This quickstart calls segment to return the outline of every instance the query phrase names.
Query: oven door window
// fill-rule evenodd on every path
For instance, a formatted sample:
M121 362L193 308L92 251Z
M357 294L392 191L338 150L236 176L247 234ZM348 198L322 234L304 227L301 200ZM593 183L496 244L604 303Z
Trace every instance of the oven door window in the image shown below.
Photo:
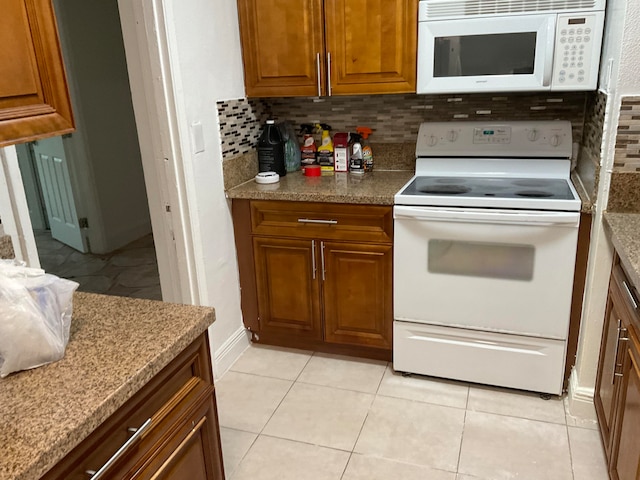
M534 73L537 32L532 32L516 33L492 34L436 37L434 44L434 77L486 76L501 75L530 75Z
M494 243L470 242L466 241L439 239L430 239L428 243L428 269L429 273L524 281L529 281L533 280L535 253L535 247L531 245L517 245Z

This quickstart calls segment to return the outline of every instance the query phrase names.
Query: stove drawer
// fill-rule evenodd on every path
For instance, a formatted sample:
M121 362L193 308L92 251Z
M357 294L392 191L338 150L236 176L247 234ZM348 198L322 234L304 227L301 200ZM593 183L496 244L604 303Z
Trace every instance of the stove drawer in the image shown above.
M562 392L566 345L565 341L456 328L414 323L394 321L393 370L419 374L559 395Z
M251 201L251 230L254 235L305 238L319 238L331 240L343 240L378 243L391 243L393 238L393 227L392 206L379 206L302 202L274 201Z

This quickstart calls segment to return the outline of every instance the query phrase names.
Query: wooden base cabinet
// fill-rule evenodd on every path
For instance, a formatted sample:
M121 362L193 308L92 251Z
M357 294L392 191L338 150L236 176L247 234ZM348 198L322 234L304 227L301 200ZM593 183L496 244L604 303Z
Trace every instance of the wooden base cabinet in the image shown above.
M640 330L640 316L638 310L638 293L629 280L616 256L610 282L608 301L602 339L594 401L611 479L616 480L637 480L640 476L640 438L636 434L640 429L640 342L637 335Z
M197 339L146 385L44 476L42 480L86 480L94 477L102 479L155 479L224 480L223 465L208 341L205 333Z
M391 319L393 315L392 306L392 245L374 245L332 242L321 242L322 259L324 264L324 325L325 341L333 343L364 345L391 349Z
M637 434L640 430L640 342L635 334L635 329L629 329L629 339L623 353L622 367L620 374L619 394L614 435L612 437L613 444L611 450L610 475L613 480L637 480L640 476L640 438Z
M289 334L312 339L322 339L320 296L320 283L318 275L316 255L316 245L314 240L262 237L254 237L254 248L258 302L260 314L260 333Z
M239 260L243 315L247 327L252 331L254 340L259 342L379 358L390 358L392 343L392 207L293 202L233 200L234 223Z

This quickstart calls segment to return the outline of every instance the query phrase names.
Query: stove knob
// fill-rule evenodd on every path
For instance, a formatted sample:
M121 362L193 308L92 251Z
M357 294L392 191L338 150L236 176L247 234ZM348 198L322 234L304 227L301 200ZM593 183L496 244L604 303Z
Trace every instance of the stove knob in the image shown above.
M428 145L430 146L434 146L438 143L438 139L435 135L431 135L428 139Z
M450 130L447 135L449 142L454 142L457 140L458 136L458 132L454 130Z
M533 129L529 131L527 136L529 141L533 142L537 140L538 138L538 131L535 129Z
M555 147L559 146L562 142L562 138L558 135L552 135L550 139L550 144L554 147Z

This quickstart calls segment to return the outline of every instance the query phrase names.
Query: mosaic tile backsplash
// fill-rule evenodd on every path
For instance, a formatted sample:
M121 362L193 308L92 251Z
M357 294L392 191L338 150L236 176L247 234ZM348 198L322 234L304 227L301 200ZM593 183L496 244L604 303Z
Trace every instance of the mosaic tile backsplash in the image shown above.
M633 97L624 97L621 104L620 111L616 142L614 162L614 172L640 172L640 97L635 96Z
M592 200L595 200L599 175L599 168L601 156L601 152L607 100L607 95L601 92L596 92L587 95L587 101L585 111L584 133L582 139L580 152L578 156L576 170L585 189Z
M223 155L226 159L247 152L256 146L262 124L270 117L278 121L288 120L294 124L322 122L332 126L333 131L354 131L356 126L365 125L373 128L372 143L415 143L420 123L427 121L481 120L497 121L506 120L568 120L572 122L575 142L581 143L587 94L571 92L554 94L476 94L454 95L381 95L343 96L316 98L301 97L266 99L243 99L218 102Z

